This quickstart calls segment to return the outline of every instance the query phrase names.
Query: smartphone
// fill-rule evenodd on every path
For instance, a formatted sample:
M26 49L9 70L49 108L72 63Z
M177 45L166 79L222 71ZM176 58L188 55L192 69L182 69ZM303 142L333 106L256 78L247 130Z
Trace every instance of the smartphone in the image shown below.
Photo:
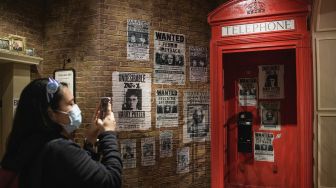
M100 99L100 103L99 112L100 110L99 117L100 119L104 119L105 118L108 106L108 103L111 102L111 98L109 97L101 97Z

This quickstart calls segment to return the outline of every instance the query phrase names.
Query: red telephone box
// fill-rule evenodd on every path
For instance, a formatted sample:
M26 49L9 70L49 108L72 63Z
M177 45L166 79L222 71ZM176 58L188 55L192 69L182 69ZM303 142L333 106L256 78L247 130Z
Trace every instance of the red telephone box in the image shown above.
M212 187L293 187L308 188L313 186L313 151L313 75L311 51L311 37L309 29L310 6L302 1L292 0L232 0L219 7L209 14L208 21L211 26L212 37L210 43L211 103L212 107L211 126L211 175Z

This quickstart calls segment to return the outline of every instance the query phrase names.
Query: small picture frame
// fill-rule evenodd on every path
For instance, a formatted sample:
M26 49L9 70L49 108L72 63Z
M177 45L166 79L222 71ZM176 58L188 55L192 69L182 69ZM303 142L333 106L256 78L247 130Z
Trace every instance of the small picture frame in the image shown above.
M25 37L20 36L16 35L9 35L10 43L10 50L20 52L25 52L25 43L26 41Z
M0 49L5 50L10 50L10 39L6 38L0 38Z

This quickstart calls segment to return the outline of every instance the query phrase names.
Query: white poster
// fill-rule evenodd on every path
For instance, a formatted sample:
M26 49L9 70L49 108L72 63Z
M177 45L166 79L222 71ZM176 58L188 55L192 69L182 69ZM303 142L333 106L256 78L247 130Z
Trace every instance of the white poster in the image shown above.
M185 81L185 36L180 34L176 34L164 32L156 31L154 33L154 76L153 74L154 79L154 83L170 84L174 83L180 85L184 85Z
M189 48L190 56L190 81L196 81L207 82L208 80L208 72L209 68L208 57L208 52L207 48L201 47L191 47Z
M187 173L189 172L189 165L190 161L189 152L189 147L184 147L182 148L178 148L177 153L177 172L178 174Z
M120 148L123 165L124 170L125 169L132 168L136 168L136 139L123 139L125 140L120 140Z
M156 108L156 128L167 127L178 127L178 92L177 90L169 89L159 89L157 90L156 91Z
M172 151L173 149L173 131L161 131L160 134L160 156L161 158L168 157L172 157L173 153Z
M183 143L188 143L192 141L201 142L210 140L210 117L209 96L209 92L195 91L191 90L184 92L184 117L185 123L183 127Z
M112 108L117 124L117 130L120 131L145 130L151 129L151 77L149 73L122 72L113 72L112 77L112 84L113 82L112 91L113 97Z
M261 122L261 126L260 130L281 130L281 125L280 106L280 101L264 101L260 102L260 108Z
M132 60L148 61L149 59L149 23L144 21L138 20L134 20L130 19L128 20L127 21L127 36L128 40L127 45L127 59Z
M259 66L259 99L280 99L284 98L284 65L263 65Z
M63 70L59 70L55 71L54 76L55 76L55 80L60 81L58 82L63 82L67 84L69 89L70 89L71 93L75 96L75 71L72 69L67 69Z
M239 101L239 105L242 106L256 106L257 102L257 79L255 78L240 78L239 81L238 85L239 91L238 90Z
M150 166L155 165L155 137L150 137L146 138L142 138L141 140L142 156L142 166Z
M255 147L254 148L254 159L257 161L263 161L274 162L274 150L273 143L274 137L273 133L263 132L255 132L254 137L254 143Z

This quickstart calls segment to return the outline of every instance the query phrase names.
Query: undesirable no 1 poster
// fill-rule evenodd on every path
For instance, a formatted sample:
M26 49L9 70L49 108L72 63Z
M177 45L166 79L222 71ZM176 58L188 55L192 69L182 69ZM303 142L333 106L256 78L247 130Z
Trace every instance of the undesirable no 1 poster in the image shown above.
M185 122L183 128L183 143L188 143L192 141L201 142L210 140L210 121L209 92L198 91L192 90L184 92L184 120Z
M185 85L185 36L181 34L177 34L165 32L155 31L154 34L154 76L153 74L154 79L154 83L171 84Z
M151 129L151 77L149 73L127 72L112 72L112 85L113 102L112 108L117 124L117 130L120 131L145 130Z
M177 90L169 89L160 89L156 90L156 126L157 128L166 127L177 127L178 125L178 92Z
M136 168L136 139L123 139L125 140L120 140L120 146L121 156L123 164L123 168L125 169L132 168Z
M127 59L131 60L148 61L149 59L149 23L145 21L129 19L128 21L127 19L127 36L128 40L127 45Z
M274 162L274 148L273 143L274 137L273 133L263 132L255 132L254 137L254 159L257 161L263 161Z
M242 106L256 106L257 102L257 79L255 78L240 78L239 81L238 85L239 91L238 90L239 101L239 105Z
M203 47L191 47L189 48L190 60L190 81L196 81L207 82L208 80L208 72L209 68L208 57L208 52L207 48Z
M259 99L280 99L284 98L284 65L263 65L259 66Z
M142 166L150 166L155 165L155 137L150 137L146 138L142 138L141 140L142 156Z
M173 153L172 151L173 149L173 131L161 131L160 134L160 156L161 158L168 157L172 157Z
M190 169L189 168L190 160L189 151L189 147L185 147L181 148L178 148L177 153L177 173L179 174L184 173L188 173Z

